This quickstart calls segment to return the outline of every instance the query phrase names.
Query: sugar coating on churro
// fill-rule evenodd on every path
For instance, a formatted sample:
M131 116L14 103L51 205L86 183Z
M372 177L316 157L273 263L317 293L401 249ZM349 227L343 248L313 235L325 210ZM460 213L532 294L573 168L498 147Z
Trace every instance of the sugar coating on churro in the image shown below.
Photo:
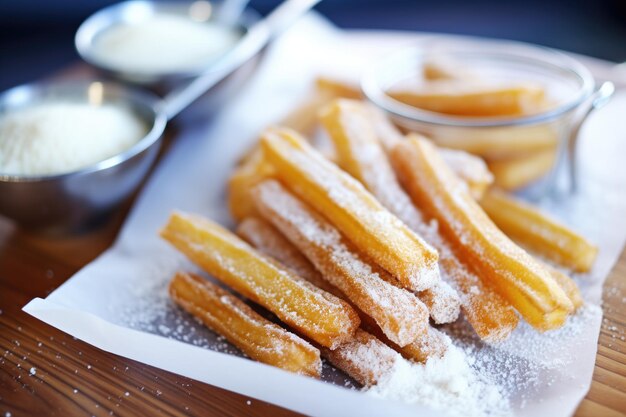
M475 182L485 182L489 183L493 182L493 174L490 173L484 160L461 150L440 148L439 152L444 161L452 168L454 166L454 172L461 178Z
M320 351L299 337L264 318L238 298L205 279L193 274L178 272L169 284L169 291L171 298L184 309L199 319L208 327L222 335L250 358L294 372L319 377L321 372Z
M269 222L257 217L246 217L237 227L237 234L243 238L258 250L282 263L302 278L325 290L328 283L323 279L321 275L304 255L273 226Z
M257 185L252 191L256 198L258 210L296 246L301 250L331 284L339 289L359 308L374 319L388 338L399 345L403 346L413 341L426 330L428 323L428 311L415 295L384 280L371 265L349 246L349 244L331 224L300 201L276 181L268 180Z
M323 110L320 118L336 147L339 165L360 182L388 209L414 231L432 244L427 235L432 235L438 233L425 225L421 214L401 187L385 152L376 134L375 123L383 126L390 123L383 120L371 122L372 115L362 103L349 100L337 100ZM460 309L460 300L453 289L440 281L430 288L419 293L420 298L429 308L431 316L436 323L448 323L457 319ZM386 139L390 141L398 142L402 139ZM385 130L391 130L388 134L394 135L391 127Z
M449 285L445 282L441 281L431 288L422 292L418 293L418 297L425 303L429 310L430 315L434 322L438 324L451 323L457 319L460 311L460 299L456 291Z
M320 344L332 348L349 339L361 322L357 314L348 303L316 287L307 281L286 270L279 268L277 264L260 255L251 247L232 233L213 222L198 216L175 212L170 218L168 223L161 232L162 236L207 272L249 299L267 308L289 326Z
M456 290L459 301L466 318L479 336L483 341L493 343L506 339L518 324L519 318L513 307L491 288L486 286L476 274L454 254L450 245L438 231L437 222L433 220L429 224L424 223L420 225L420 231L431 244L438 249L440 256L440 264L443 281L447 282Z
M542 255L561 265L573 269L578 272L586 272L591 270L599 249L582 236L560 222L550 217L531 205L503 192L491 190L480 200L481 206L497 226L511 238L533 251Z
M379 142L374 125L369 119L373 116L362 103L349 100L337 100L324 109L320 117L335 146L340 167L362 183L378 200L382 205L398 217L415 232L422 220L420 214L416 209L407 194L403 192L384 151Z
M354 338L333 350L326 349L322 349L322 356L338 368L345 372L361 384L367 387L375 385L383 376L390 373L396 361L401 360L400 355L388 346L369 333L359 329L355 334Z
M406 358L418 362L425 362L430 358L442 358L452 344L451 339L447 335L433 327L429 327L427 332L410 344L397 350Z
M418 138L413 138L398 145L391 154L401 176L415 202L425 207L429 214L440 221L444 232L454 243L456 252L464 254L489 285L493 287L524 316L527 321L540 330L547 330L561 326L573 308L571 302L545 269L527 253L509 239L496 227L437 153L433 145Z
M294 132L284 129L267 131L263 137L262 142L268 158L277 170L277 175L291 190L325 216L358 248L398 279L403 286L417 291L427 289L439 280L438 257L437 252L386 209L357 181L312 149Z

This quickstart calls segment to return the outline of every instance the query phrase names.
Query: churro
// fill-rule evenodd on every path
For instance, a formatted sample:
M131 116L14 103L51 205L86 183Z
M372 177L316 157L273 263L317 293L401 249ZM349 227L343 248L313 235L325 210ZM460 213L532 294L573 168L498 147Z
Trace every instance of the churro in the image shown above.
M369 332L400 354L405 358L415 362L424 363L431 357L438 358L443 357L447 351L451 343L449 337L442 332L429 325L426 332L420 335L420 337L413 342L403 347L401 347L390 340L384 335L378 326L364 319L361 328Z
M228 204L229 210L233 218L237 220L241 220L245 217L255 215L255 206L250 196L249 191L250 187L272 175L273 169L265 160L263 156L262 150L257 147L245 158L232 174L228 182Z
M262 138L263 148L269 161L276 168L276 176L289 188L303 200L327 218L332 220L334 226L363 253L390 273L406 288L418 291L428 289L439 280L438 259L437 252L380 204L359 182L330 162L325 159L294 132L285 129L267 131Z
M485 192L494 182L494 177L484 160L480 158L463 151L451 149L439 148L440 154L446 163L462 181L466 183L472 195L475 199L480 199Z
M439 222L443 232L452 242L456 251L463 256L489 285L494 287L531 325L540 330L547 330L560 327L573 309L571 302L563 291L546 270L527 253L515 244L494 225L458 179L441 158L432 144L420 138L412 138L397 145L392 154L392 159L401 180L416 204Z
M496 225L511 238L531 250L561 265L579 272L586 272L590 270L595 260L598 249L585 238L571 229L546 215L534 207L500 191L493 190L484 195L480 203L482 207Z
M386 336L396 344L404 346L417 339L419 335L425 332L428 325L428 312L425 306L411 293L390 283L394 278L383 279L385 272L374 267L361 257L330 223L294 196L275 180L269 180L258 184L252 190L258 209L265 219L270 222L295 246L311 261L329 283L338 289L363 312L373 318Z
M290 269L300 277L305 279L320 288L343 299L344 297L337 289L328 283L304 255L273 226L269 222L257 217L247 217L237 226L237 234L249 243L256 249L262 253L274 259Z
M552 277L559 285L563 290L570 300L575 309L580 308L584 303L580 290L578 286L573 280L573 279L561 271L555 268L550 265L544 264L544 266L550 273Z
M555 163L556 159L556 149L552 148L513 158L490 161L487 164L494 177L494 184L502 189L511 190L519 189L532 183L538 180L548 173Z
M425 61L422 67L422 72L423 78L430 81L449 80L466 80L470 81L478 79L478 75L462 66L464 65L449 58L445 59L429 60Z
M408 105L430 111L459 116L474 116L481 117L504 116L517 116L536 112L544 98L544 89L534 84L513 84L509 85L489 84L482 82L469 82L465 80L441 80L428 82L418 87L396 88L390 90L386 93L391 97Z
M366 331L358 329L353 339L341 345L334 350L322 349L322 356L338 368L342 370L361 384L367 387L374 385L379 381L381 377L390 371L400 356L391 348Z
M385 183L389 176L386 171L392 172L388 162L383 162L388 158L377 149L381 145L387 154L396 144L405 138L386 115L379 110L354 100L339 99L333 101L320 112L320 118L335 146L339 166L364 184L382 204L397 215L399 214L391 208L391 204L401 210L405 210L407 197L396 201L395 185ZM493 177L482 159L463 151L452 149L439 148L439 151L450 167L468 186L474 196L480 197L493 181ZM376 180L380 171L384 171L380 179ZM375 192L368 184L374 186L380 193ZM388 185L391 189L385 192ZM392 199L385 198L388 194Z
M417 293L418 298L427 306L430 316L436 324L441 324L450 323L456 321L459 315L461 304L459 296L455 290L446 282L440 281L430 289Z
M169 284L169 295L179 306L199 319L208 327L221 335L252 359L296 373L320 378L322 363L319 350L307 342L261 316L238 298L205 279L193 274L178 272Z
M334 98L346 98L358 100L363 99L363 95L358 83L349 80L329 77L325 76L318 76L315 82L317 91L327 96Z
M344 301L314 286L305 280L288 271L281 269L274 263L262 256L235 235L218 225L201 217L182 213L174 213L165 227L161 230L161 236L210 274L247 298L261 305L272 312L282 321L301 334L324 346L332 349L351 338L360 322L357 314L351 306Z
M531 125L531 126L475 128L458 128L432 129L422 132L434 141L438 146L465 151L491 161L516 158L543 151L556 149L558 142L558 129L552 125Z
M392 168L375 132L374 125L370 120L370 115L362 103L349 100L335 100L320 113L320 119L335 147L338 165L345 171L364 185L366 189L374 195L379 202L412 229L416 231L423 219L396 179ZM398 139L395 143L404 139Z

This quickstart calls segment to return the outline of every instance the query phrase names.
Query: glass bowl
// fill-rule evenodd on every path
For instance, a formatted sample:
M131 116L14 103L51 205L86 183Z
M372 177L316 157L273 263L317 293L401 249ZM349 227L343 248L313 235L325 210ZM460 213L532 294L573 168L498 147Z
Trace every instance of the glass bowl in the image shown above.
M515 42L459 39L454 37L426 38L416 46L401 50L383 59L363 75L362 89L368 99L391 116L398 125L407 130L422 133L443 147L465 150L484 158L493 174L497 186L510 190L525 190L530 197L539 197L553 190L557 179L557 168L570 159L579 127L591 109L603 103L613 92L610 88L596 89L594 78L586 67L571 57L554 50ZM424 67L433 63L444 69L449 68L458 83L479 81L499 84L528 83L544 87L546 106L532 113L515 116L480 117L451 115L417 108L396 99L387 93L396 86L424 84ZM575 174L572 167L570 184L575 185Z

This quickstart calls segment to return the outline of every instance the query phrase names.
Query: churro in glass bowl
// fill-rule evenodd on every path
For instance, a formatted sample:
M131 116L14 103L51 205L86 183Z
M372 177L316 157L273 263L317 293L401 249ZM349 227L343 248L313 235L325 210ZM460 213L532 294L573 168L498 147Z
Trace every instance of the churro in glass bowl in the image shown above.
M362 80L362 89L367 98L390 115L397 124L409 131L423 133L442 147L466 151L483 158L494 176L495 185L506 190L525 190L529 197L539 197L554 191L560 166L570 165L569 189L575 185L575 148L578 129L592 109L605 103L614 90L609 82L598 87L592 75L584 65L567 55L550 49L508 41L462 40L446 38L428 38L416 46L401 50L382 60L366 72Z

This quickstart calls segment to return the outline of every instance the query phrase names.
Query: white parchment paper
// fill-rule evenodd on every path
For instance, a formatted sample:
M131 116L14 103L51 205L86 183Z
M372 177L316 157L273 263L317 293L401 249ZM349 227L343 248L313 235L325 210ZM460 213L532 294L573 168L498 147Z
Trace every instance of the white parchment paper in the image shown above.
M242 358L231 347L172 307L165 294L166 283L177 269L195 270L193 266L156 235L172 210L177 209L199 213L224 224L230 224L225 202L225 182L236 160L257 137L260 130L277 120L306 95L313 77L319 73L356 74L371 60L394 49L415 41L420 35L374 32L342 33L312 13L301 21L273 46L259 71L242 92L232 99L217 116L204 123L181 127L179 136L150 179L130 215L115 245L46 298L33 300L23 309L43 321L104 350L255 398L314 416L359 415L363 416L408 415L434 416L442 413L416 406L376 399L343 387L345 378L331 369L325 369L324 378L338 385L295 375ZM557 202L546 202L546 207L600 245L600 255L592 274L579 278L587 303L600 305L602 283L620 253L626 234L626 197L622 191L626 183L626 141L623 117L626 111L626 95L618 95L609 106L593 116L583 131L582 192L575 198ZM511 404L516 415L549 415L553 417L570 415L588 390L592 375L601 320L601 309L591 307L559 333L540 335L522 325L509 341L497 349L511 354L520 367L519 380L509 379L500 383L522 387L511 392ZM489 347L484 347L484 360L490 361ZM529 370L526 360L535 363ZM495 375L499 364L493 363Z

